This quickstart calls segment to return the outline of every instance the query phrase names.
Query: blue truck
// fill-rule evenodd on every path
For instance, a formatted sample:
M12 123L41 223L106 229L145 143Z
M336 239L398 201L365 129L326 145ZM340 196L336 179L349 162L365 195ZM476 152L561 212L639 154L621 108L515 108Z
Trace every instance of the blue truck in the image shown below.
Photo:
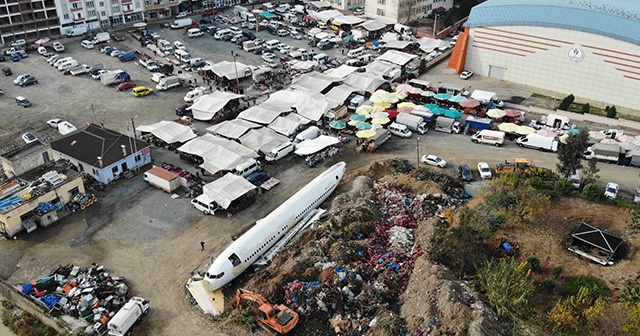
M138 57L136 57L136 53L133 51L128 51L118 57L121 62L125 62L134 60Z
M490 129L493 125L493 121L489 118L481 118L473 116L468 116L465 122L465 127L469 129L472 129L477 131Z

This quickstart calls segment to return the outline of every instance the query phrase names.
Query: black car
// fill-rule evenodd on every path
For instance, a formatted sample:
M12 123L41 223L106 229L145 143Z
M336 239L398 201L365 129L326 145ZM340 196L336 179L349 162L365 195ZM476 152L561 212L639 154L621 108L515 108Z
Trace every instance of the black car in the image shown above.
M176 114L179 116L191 115L191 110L186 109L191 105L187 103L182 103L178 105L177 105L175 109Z
M247 38L251 40L252 40L256 39L256 35L253 32L243 31L243 35Z
M36 77L32 76L28 76L19 83L19 85L23 87L31 85L34 85L38 83Z
M464 164L463 164L458 167L458 169L462 179L465 181L472 181L473 179L473 174L471 170L468 165Z
M253 50L254 54L259 55L260 55L265 51L262 47L258 47Z
M240 44L239 45L248 40L246 37L242 36L238 38L237 38L235 42L236 44Z

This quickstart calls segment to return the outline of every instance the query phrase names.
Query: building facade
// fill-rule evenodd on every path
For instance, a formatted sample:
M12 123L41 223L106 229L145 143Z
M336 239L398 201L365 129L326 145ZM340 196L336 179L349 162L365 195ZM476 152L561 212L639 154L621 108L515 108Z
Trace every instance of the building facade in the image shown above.
M9 44L17 39L36 39L41 37L57 35L60 27L59 19L56 8L57 1L51 0L6 0L0 2L0 37L2 44Z
M342 10L346 10L344 11L351 9L365 6L366 0L323 0L323 2L328 4L332 6L332 8Z
M51 142L54 160L65 160L69 162L80 172L91 176L103 184L107 184L119 178L128 171L134 171L151 162L150 144L134 139L118 132L94 125L88 125L87 127L62 137Z
M156 19L170 18L179 12L179 9L178 9L180 2L179 0L144 0L144 7L146 14L146 18L151 20Z
M53 154L51 148L38 141L33 143L24 145L18 148L5 152L0 155L0 160L4 173L10 178L21 175L37 167L49 164L53 159Z
M385 18L395 23L403 23L403 24L429 16L433 14L435 10L442 7L446 10L450 10L453 6L454 0L366 0L365 7L365 12L367 16L374 18Z
M107 29L133 22L145 21L145 1L151 3L151 0L61 0L56 2L56 8L60 21L60 34L77 36L82 34L89 30L99 28Z
M640 31L640 3L632 1L598 0L568 2L560 0L490 0L473 8L467 23L465 36L458 39L450 65L459 71L467 69L481 75L541 88L601 102L605 105L613 105L635 109L640 105L640 48L640 35L634 32Z

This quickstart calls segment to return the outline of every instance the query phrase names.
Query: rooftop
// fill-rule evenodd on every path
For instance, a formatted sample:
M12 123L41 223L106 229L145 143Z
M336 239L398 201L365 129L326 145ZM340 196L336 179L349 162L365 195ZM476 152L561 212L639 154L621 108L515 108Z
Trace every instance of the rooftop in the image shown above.
M19 159L19 158L27 156L35 152L39 152L49 147L39 141L37 141L29 144L24 144L15 148L12 148L5 152L0 155L1 156L9 160Z
M580 31L606 36L633 44L640 45L640 34L635 33L640 31L640 1L618 0L489 0L474 7L465 26L473 28L488 26L536 26L557 28Z

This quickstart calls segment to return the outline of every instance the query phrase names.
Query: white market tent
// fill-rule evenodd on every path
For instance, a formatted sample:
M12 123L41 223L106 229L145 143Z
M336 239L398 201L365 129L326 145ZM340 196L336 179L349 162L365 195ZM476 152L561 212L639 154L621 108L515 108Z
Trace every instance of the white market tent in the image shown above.
M427 37L423 37L419 39L416 42L420 44L420 49L423 51L428 53L436 49L442 48L443 47L447 47L449 44L449 42L437 39L435 39Z
M189 107L193 114L193 119L204 121L208 121L212 119L218 111L219 111L233 99L244 97L243 95L220 91L216 91L214 92L203 96L196 99L195 100L193 105Z
M325 23L326 22L335 18L338 17L342 16L342 14L340 11L332 9L333 10L326 10L318 12L311 12L308 14L316 20L316 21Z
M231 173L227 173L223 177L205 185L203 189L204 194L211 200L216 202L222 209L227 209L232 202L242 196L251 191L256 189L256 186L255 186L242 177Z
M231 120L227 120L215 125L206 128L207 132L224 137L230 139L238 139L244 134L251 129L259 128L264 126L241 119L233 119Z
M316 62L310 61L291 61L291 68L295 70L299 70L304 72L309 71L314 68L317 64Z
M273 130L269 128L263 127L256 129L252 129L244 135L239 139L241 144L257 152L268 153L275 148L290 140L288 138L282 135L278 134Z
M237 78L242 78L247 77L251 75L251 71L250 67L240 62L236 61L235 63L232 61L222 61L202 68L205 71L209 70L219 77L223 77L229 80L235 80L237 76Z
M312 121L319 121L326 111L327 112L330 108L327 99L322 95L318 93L314 94L302 91L296 91L286 90L284 91L279 91L272 94L270 99L277 100L283 104L287 104L299 115Z
M335 145L339 142L338 138L325 135L320 135L319 137L314 139L306 140L297 145L294 154L302 156L313 154L329 146Z
M300 116L295 113L290 113L286 115L279 117L271 123L268 127L278 133L288 137L295 133L300 126L309 122L309 120Z
M334 103L332 107L342 104L344 104L346 99L354 92L359 90L347 84L342 84L344 85L337 86L331 89L325 96L329 101Z
M398 40L398 34L394 32L387 32L385 33L377 40L383 43L387 43L389 42Z
M387 49L394 49L401 50L407 47L414 42L404 40L402 41L396 40L394 41L389 41L384 47Z
M350 15L348 16L343 15L333 18L332 23L338 24L342 24L355 25L365 22L366 20L361 17L357 16Z
M366 66L366 74L370 75L381 76L391 70L398 67L397 65L384 61L377 59L371 63Z
M378 20L372 19L374 20L370 20L363 23L358 27L360 27L370 32L380 30L386 27L388 25Z
M290 88L296 90L300 90L312 93L319 93L323 91L337 80L336 78L329 76L316 72L312 72L299 76L292 84Z
M354 88L354 89L363 93L365 92L369 92L373 93L385 82L380 75L375 76L367 73L353 73L344 80L344 84L348 85Z
M291 111L291 105L286 103L275 100L274 101L271 96L268 100L261 104L253 106L243 111L239 114L237 118L256 123L264 125L268 125L279 116L283 113Z
M382 55L377 59L389 62L397 65L404 66L412 60L418 57L416 55L403 52L394 50L389 50Z
M197 136L189 126L186 126L173 121L162 121L149 125L141 125L135 128L140 132L150 133L161 140L168 144L178 143L182 143L197 137Z
M205 162L200 166L213 175L220 171L226 171L231 170L241 163L250 158L257 158L259 155L254 151L236 142L209 134L206 134L198 138L192 140L177 149L178 151L202 157Z
M327 70L324 74L329 77L330 77L341 80L345 78L349 75L354 72L359 68L357 67L352 66L344 65L339 66L339 67Z

